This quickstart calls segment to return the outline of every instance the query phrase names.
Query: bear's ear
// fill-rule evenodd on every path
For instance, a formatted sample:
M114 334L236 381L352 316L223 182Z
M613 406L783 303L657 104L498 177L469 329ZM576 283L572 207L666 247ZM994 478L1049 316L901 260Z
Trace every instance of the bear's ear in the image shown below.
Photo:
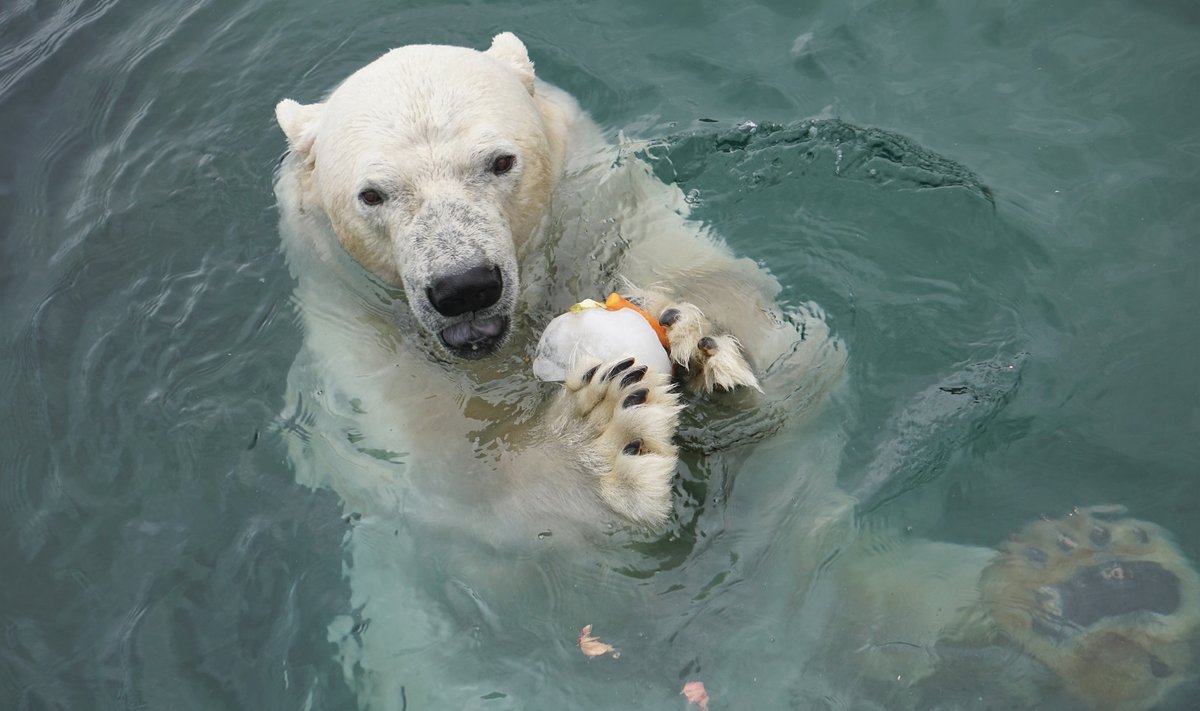
M534 93L534 66L528 55L525 45L511 32L505 32L495 36L490 47L485 53L515 70L531 95Z
M318 120L324 108L324 104L319 103L302 105L288 98L279 102L274 110L278 122L286 137L291 150L308 160L315 141Z

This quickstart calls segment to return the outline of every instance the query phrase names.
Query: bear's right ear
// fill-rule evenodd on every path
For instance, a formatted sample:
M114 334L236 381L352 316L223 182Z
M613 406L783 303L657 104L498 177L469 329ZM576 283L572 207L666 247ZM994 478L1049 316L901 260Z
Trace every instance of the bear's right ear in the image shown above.
M285 134L290 150L308 160L315 141L317 124L325 105L321 103L302 105L290 99L284 99L278 103L275 109L276 120Z

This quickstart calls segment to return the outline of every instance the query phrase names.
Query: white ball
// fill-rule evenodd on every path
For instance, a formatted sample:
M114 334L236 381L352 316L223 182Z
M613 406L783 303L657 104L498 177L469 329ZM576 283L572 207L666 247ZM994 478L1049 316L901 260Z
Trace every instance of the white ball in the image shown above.
M638 364L645 365L650 369L669 374L671 370L671 362L655 331L639 313L629 309L608 310L596 307L562 314L551 321L541 336L533 366L533 372L540 379L546 381L561 381L579 358L587 356L604 361L633 356Z

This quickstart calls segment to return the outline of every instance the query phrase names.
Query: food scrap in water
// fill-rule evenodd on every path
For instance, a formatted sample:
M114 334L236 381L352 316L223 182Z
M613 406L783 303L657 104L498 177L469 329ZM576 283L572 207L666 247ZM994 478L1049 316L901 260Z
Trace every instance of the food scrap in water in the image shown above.
M619 658L620 654L614 647L591 636L592 625L588 624L582 629L577 638L577 643L582 652L589 658L611 654L614 659Z
M681 692L685 697L690 705L695 705L702 711L708 711L708 704L709 698L703 683L699 681L690 681L685 684Z

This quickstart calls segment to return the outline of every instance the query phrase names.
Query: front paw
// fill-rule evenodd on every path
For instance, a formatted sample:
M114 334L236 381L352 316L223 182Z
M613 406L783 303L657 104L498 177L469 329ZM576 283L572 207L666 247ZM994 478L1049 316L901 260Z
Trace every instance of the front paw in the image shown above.
M1062 519L1034 522L1013 537L982 576L983 603L1003 631L1029 653L1059 674L1070 688L1097 709L1142 710L1155 705L1192 670L1190 645L1200 624L1200 577L1163 529L1156 525L1131 519L1105 520L1103 508L1073 512Z
M568 439L580 439L581 459L587 469L596 476L600 497L608 507L631 522L644 525L656 525L664 522L670 509L671 482L677 461L677 449L673 441L681 407L667 375L651 371L631 358L603 363L593 361L576 364L564 382L556 428Z
M685 371L685 379L691 389L701 392L730 391L743 386L762 392L760 385L744 356L741 345L733 335L714 333L712 325L697 306L687 303L678 303L664 310L659 318L661 324L666 330L672 360Z

